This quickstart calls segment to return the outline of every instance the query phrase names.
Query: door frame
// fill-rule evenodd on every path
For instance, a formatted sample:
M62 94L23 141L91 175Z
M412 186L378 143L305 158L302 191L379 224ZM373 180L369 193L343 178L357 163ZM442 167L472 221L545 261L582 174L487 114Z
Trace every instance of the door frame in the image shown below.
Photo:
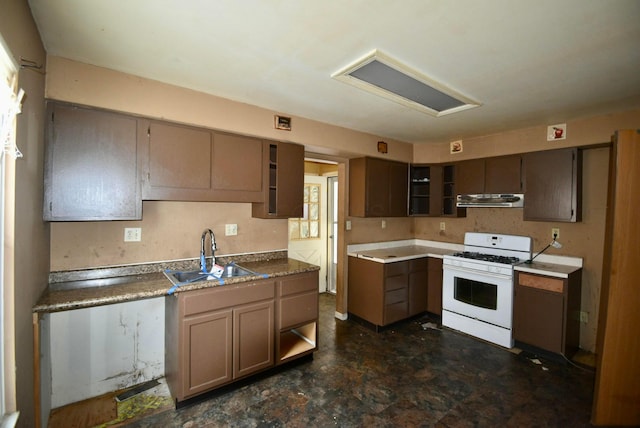
M305 151L305 159L314 159L335 162L338 164L338 225L339 231L338 236L337 253L336 298L335 317L342 320L347 320L347 291L346 287L347 263L346 215L347 211L348 192L348 171L349 159L345 157L322 154Z

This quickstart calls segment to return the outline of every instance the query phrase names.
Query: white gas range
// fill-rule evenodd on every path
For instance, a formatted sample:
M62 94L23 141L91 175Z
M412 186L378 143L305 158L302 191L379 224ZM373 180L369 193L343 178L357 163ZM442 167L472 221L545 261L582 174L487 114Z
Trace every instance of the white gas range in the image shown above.
M532 241L530 237L469 232L465 234L463 252L443 256L443 302L442 325L508 348L513 347L512 326L513 302L513 266L530 259L532 251Z

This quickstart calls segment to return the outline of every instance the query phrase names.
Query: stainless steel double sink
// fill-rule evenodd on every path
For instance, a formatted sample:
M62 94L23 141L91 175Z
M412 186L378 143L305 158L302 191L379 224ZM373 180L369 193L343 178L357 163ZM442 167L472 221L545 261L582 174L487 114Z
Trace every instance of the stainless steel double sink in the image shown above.
M194 271L176 271L168 270L164 271L165 276L176 286L202 281L219 280L254 275L258 275L258 274L232 262L225 265L222 273L218 276L198 270Z

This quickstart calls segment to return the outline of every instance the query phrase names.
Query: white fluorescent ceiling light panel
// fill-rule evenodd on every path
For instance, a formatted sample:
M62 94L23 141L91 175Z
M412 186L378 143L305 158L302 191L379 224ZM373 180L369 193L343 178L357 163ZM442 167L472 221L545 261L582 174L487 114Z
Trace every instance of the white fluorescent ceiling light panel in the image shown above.
M383 97L411 108L437 117L479 106L478 102L462 95L448 87L435 81L378 51L374 50L366 56L332 75L332 77L339 80L379 96Z

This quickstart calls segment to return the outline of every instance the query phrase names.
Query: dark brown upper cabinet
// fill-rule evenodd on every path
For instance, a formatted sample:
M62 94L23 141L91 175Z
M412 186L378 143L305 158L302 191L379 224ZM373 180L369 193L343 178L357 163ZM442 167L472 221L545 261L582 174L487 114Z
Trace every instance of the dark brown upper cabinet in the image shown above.
M407 217L408 192L408 164L400 162L369 157L350 159L349 166L349 208L351 216L360 217Z
M524 220L535 221L551 221L574 222L581 221L581 188L582 166L582 152L576 148L562 149L528 153L523 156L523 170L525 198L524 203Z
M139 155L144 166L141 175L143 200L211 201L230 202L262 202L264 197L262 166L263 160L263 147L262 140L244 136L217 132L207 129L156 121L143 121L146 134L141 140Z
M263 148L262 169L264 186L262 198L263 202L252 204L252 216L259 218L298 218L303 216L304 168L304 146L297 144L273 141L263 141Z
M522 193L521 162L521 156L517 155L511 155L509 156L504 156L481 159L476 159L459 162L457 166L456 185L457 183L457 194Z
M47 106L48 121L47 126L47 144L44 171L44 203L43 218L47 221L138 220L142 218L142 204L138 179L136 150L138 123L136 118L110 112L57 103L49 102Z

